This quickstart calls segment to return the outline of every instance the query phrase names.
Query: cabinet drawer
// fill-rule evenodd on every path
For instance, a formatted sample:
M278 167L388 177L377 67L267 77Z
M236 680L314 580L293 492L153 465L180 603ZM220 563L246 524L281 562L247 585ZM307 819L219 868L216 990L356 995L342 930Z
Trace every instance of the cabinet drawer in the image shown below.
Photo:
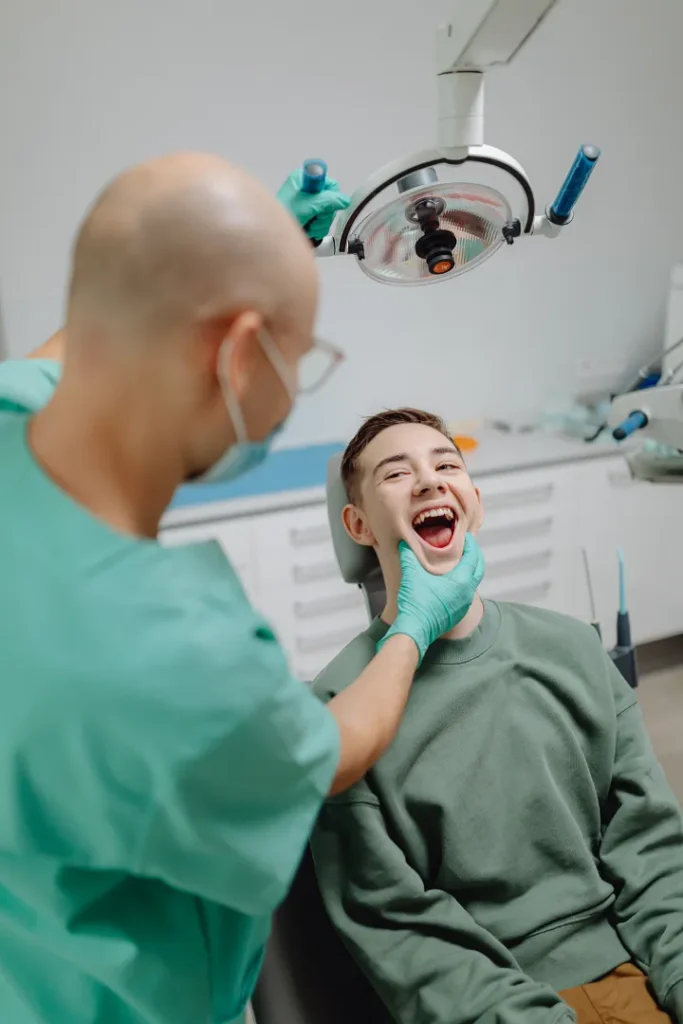
M554 534L557 522L564 512L563 505L567 495L565 479L560 475L549 475L550 471L534 471L523 474L504 475L484 479L480 485L484 512L484 520L481 531L482 544L510 544L518 540L539 540L547 545L547 538Z
M484 521L478 537L487 563L481 590L485 597L534 604L571 615L586 616L585 587L581 572L581 539L577 534L579 495L581 491L581 463L486 477L479 481L484 509Z
M365 602L361 589L347 585L347 591L334 598L319 602L312 603L294 602L293 641L294 655L298 656L322 650L328 651L331 659L349 639L366 629L369 621Z
M523 576L531 573L550 569L553 553L551 549L546 549L540 552L522 553L502 558L486 558L486 578L488 582Z
M328 542L331 535L327 513L326 503L322 502L302 508L291 509L269 514L267 518L276 518L280 527L282 536L287 546L291 549L297 549L309 547Z
M288 538L290 546L294 550L313 548L322 545L329 545L331 538L331 533L327 516L325 511L324 523L320 521L319 513L315 515L310 525L289 525L288 530Z
M242 520L236 521L224 520L220 521L195 524L167 529L163 531L161 537L162 543L172 546L199 542L210 539L217 539L233 563L240 562L244 564L251 562L252 549L251 524Z
M336 596L347 591L349 586L344 582L336 559L325 504L314 507L262 516L255 522L258 538L256 545L257 556L262 562L261 574L270 589L276 585L281 592L285 590L290 601L308 601Z
M491 525L486 520L479 534L478 539L481 546L490 549L502 545L506 546L524 541L545 540L552 534L553 522L553 515L547 515L539 517L528 518L503 524Z
M290 566L291 581L296 585L308 585L330 580L343 581L336 558L323 557L305 562L294 561Z
M345 589L337 594L319 599L309 600L295 600L293 608L295 618L301 622L313 621L326 618L331 615L340 614L356 610L363 607L364 603L361 593L358 588L345 584Z
M505 482L501 484L499 480L484 482L481 488L487 515L499 512L505 512L515 509L531 509L536 510L551 503L555 492L555 484L553 480L532 481L524 485Z

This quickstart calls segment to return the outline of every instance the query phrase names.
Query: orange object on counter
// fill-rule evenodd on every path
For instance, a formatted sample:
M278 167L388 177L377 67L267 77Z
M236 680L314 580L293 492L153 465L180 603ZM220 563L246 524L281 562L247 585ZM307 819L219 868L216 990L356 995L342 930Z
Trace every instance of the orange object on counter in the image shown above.
M473 437L465 435L454 435L452 439L455 445L463 452L472 451L478 447L478 441Z

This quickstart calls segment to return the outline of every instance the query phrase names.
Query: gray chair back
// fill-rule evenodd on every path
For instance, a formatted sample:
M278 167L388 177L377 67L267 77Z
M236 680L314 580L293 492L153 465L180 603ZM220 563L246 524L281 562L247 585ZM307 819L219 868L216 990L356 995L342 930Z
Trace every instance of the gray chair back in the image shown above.
M348 535L342 523L342 511L348 499L340 473L341 455L334 455L328 465L326 495L327 493L327 511L335 553L342 576L346 582L360 586L364 593L370 618L376 617L384 607L385 599L385 589L384 582L376 556L373 549L356 544Z

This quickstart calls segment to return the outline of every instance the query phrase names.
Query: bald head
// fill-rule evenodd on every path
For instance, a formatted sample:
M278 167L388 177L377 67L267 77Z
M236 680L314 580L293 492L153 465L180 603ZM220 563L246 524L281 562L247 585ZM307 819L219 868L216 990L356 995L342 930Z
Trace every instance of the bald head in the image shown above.
M123 172L98 198L81 226L74 248L69 295L69 321L95 323L113 331L152 334L251 309L261 314L266 322L283 331L296 330L296 320L304 315L311 320L315 309L317 282L311 247L303 233L274 197L252 177L215 156L190 153L165 157Z

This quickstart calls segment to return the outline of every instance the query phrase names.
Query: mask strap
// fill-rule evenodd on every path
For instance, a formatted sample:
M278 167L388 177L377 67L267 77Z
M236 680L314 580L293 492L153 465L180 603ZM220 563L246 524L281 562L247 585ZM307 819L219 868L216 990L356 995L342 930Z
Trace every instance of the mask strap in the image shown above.
M258 337L263 350L277 374L291 401L294 402L297 396L297 389L292 381L291 367L284 359L280 351L275 344L267 329L263 328L259 333Z
M246 425L239 403L233 395L230 384L228 368L224 365L229 355L230 343L223 345L219 351L218 364L218 377L224 402L234 427L237 443L245 444L248 440Z
M218 359L218 376L224 401L234 426L237 443L245 443L249 440L245 421L239 403L234 396L230 385L228 367L223 364L228 360L230 343L222 345ZM271 364L292 402L297 398L297 390L291 380L291 369L273 341L268 331L262 329L259 333L258 338L264 352Z

